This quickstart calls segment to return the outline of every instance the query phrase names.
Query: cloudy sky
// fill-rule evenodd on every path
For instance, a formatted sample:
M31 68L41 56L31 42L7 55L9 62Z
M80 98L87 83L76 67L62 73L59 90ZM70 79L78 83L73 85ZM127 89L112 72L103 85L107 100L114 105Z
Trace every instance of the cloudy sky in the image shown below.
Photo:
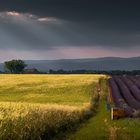
M133 0L1 0L0 7L0 62L11 59L55 59L90 58L111 56L128 57L140 56L140 2Z

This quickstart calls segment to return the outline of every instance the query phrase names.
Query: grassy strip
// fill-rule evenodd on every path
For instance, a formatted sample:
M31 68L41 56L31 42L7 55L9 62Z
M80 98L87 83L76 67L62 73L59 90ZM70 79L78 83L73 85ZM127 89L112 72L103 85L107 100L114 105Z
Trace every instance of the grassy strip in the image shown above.
M98 108L95 109L98 109L98 113L87 121L85 124L83 124L75 134L70 136L68 139L69 140L86 140L84 139L89 140L99 140L104 139L108 137L106 132L106 127L105 125L101 125L105 123L107 119L106 118L106 113L105 102L103 102L102 101L105 99L105 96L103 91L106 90L107 90L105 86L106 86L105 83L105 79L100 79L99 82L100 87L102 87L101 93L100 94L100 104L98 104ZM101 105L101 101L102 103Z

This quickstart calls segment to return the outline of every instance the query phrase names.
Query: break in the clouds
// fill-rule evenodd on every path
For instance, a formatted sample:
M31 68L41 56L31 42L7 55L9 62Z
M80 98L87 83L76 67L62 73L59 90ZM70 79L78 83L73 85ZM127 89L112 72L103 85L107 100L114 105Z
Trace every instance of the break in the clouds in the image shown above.
M0 16L1 20L9 22L8 21L8 20L11 21L9 20L16 19L20 21L21 20L32 20L39 21L42 22L40 21L49 22L55 22L56 21L57 23L57 19L53 17L40 17L36 15L34 15L30 13L20 13L16 11L3 11L5 12L0 12Z
M128 57L129 56L138 56L140 52L140 21L139 14L140 16L139 2L134 0L135 1L122 1L118 0L113 2L109 0L104 1L102 0L95 1L89 0L79 0L75 1L65 0L27 0L29 1L23 0L2 0L0 7L0 52L4 52L0 54L0 60L15 58L20 57L23 59L53 59L64 58L93 57L116 56Z

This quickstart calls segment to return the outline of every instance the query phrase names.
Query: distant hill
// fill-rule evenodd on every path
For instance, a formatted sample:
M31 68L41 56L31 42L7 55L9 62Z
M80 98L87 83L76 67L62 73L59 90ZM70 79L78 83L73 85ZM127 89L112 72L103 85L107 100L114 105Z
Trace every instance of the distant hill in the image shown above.
M140 70L140 57L125 58L115 57L106 57L102 58L98 58L80 59L70 59L52 60L25 60L25 64L26 62L28 64L28 68L36 68L41 71L46 71L50 69L56 70L60 69L69 70L104 70ZM3 64L0 64L0 70L3 70Z
M3 64L0 63L0 71L3 71L4 69Z

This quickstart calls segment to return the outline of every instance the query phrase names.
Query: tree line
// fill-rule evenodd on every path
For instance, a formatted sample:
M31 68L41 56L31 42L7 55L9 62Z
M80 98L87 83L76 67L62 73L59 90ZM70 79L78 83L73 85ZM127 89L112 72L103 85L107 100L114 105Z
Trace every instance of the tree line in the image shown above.
M49 70L49 74L100 74L115 75L140 75L140 70L127 71L123 70L112 70L108 71L98 70L65 70L61 69L59 70Z
M48 74L46 73L51 74L101 74L116 75L140 75L140 70L127 71L123 70L124 71L120 70L112 70L108 71L92 70L64 70L62 69L58 70L54 70L50 69L49 72L43 72L39 71L35 68L31 69L26 69L25 71L25 69L27 66L23 60L10 60L12 61L8 61L4 62L5 72L5 73L20 74L26 73L33 74L31 73L42 74ZM1 71L0 73L2 73Z

